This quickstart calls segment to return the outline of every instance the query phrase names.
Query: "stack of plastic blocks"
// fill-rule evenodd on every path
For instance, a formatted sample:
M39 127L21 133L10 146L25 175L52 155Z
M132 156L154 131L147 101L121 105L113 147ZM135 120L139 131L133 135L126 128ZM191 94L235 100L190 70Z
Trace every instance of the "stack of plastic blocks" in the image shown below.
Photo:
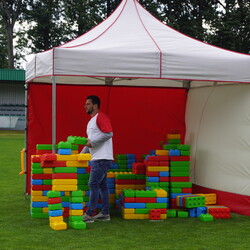
M164 189L144 190L133 190L125 189L120 196L120 203L122 210L122 214L124 219L150 219L154 220L161 219L167 219L167 204L168 202L167 193Z
M146 166L146 189L148 190L152 188L150 187L159 187L167 191L169 190L169 156L165 154L166 155L151 155L147 156L144 162ZM160 150L156 150L155 153L158 154Z
M116 154L115 157L115 161L117 164L118 165L118 169L122 169L127 171L131 171L132 167L132 165L135 161L136 163L136 155L134 154Z
M140 175L146 175L146 165L144 163L140 162L136 162L132 164L132 173Z
M214 219L219 219L219 218L223 219L227 219L230 218L230 208L226 207L227 206L217 205L208 205L210 206L206 206L207 210L207 213L213 216Z

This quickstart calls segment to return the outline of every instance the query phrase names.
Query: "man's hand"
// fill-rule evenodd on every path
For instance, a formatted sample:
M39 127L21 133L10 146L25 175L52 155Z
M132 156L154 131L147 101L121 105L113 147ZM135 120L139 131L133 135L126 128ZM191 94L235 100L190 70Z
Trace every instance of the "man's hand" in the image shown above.
M89 139L86 139L89 141L84 145L90 148L92 148L92 147L91 143Z

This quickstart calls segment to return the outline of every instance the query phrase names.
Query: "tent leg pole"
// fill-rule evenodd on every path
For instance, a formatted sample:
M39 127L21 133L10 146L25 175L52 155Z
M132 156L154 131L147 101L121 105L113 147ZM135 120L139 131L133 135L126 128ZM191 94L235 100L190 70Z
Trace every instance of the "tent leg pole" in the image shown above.
M56 145L56 77L54 76L52 76L52 153L55 153L56 151L55 147Z

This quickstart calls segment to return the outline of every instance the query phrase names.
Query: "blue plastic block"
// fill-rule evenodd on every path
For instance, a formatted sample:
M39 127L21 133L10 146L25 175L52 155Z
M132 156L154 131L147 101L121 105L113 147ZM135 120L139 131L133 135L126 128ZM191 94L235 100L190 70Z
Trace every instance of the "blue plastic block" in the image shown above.
M137 161L134 159L127 159L127 163L130 164L134 163L135 162Z
M69 207L70 206L70 202L62 202L62 207Z
M134 154L126 154L128 160L129 159L136 159L136 155Z
M83 204L81 203L71 203L69 207L70 209L77 210L82 210L83 208Z
M127 168L130 169L132 169L132 162L131 164L127 164Z
M42 195L45 196L47 196L47 193L50 191L42 191Z
M86 172L86 168L77 168L77 174L85 174Z
M31 207L48 207L48 202L32 202L31 205Z
M109 193L111 194L115 194L115 189L109 189Z
M146 208L146 204L144 203L124 203L124 208Z
M195 208L191 208L187 211L189 212L189 217L197 217L197 209Z
M32 179L31 182L32 185L43 185L43 180L37 179Z
M111 169L118 169L118 164L114 162L112 162Z
M72 154L72 150L70 149L58 149L58 154L61 155L71 155Z
M86 192L86 196L90 196L90 191L88 189Z
M107 183L115 183L115 178L107 178Z
M180 156L181 154L180 150L176 149L170 149L169 152L169 156Z
M165 197L157 197L156 200L157 203L168 203L168 199Z
M49 216L52 217L62 216L63 215L63 211L61 209L59 210L55 210L49 211Z
M198 217L202 214L206 214L207 212L207 208L205 207L197 207L197 217Z
M109 189L111 189L115 188L115 183L107 183Z
M159 177L147 177L147 181L150 182L159 182Z
M160 177L168 177L169 175L169 171L160 171L159 174Z

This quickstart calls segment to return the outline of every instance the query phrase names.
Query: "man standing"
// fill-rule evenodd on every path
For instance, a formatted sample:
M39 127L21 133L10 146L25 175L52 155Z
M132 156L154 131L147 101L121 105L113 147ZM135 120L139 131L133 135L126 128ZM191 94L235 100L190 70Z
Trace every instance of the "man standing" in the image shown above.
M113 137L112 127L109 118L103 113L99 111L100 107L100 100L98 96L92 95L87 97L85 105L86 113L90 115L91 118L87 126L87 131L88 141L81 153L85 153L90 152L92 159L91 161L92 163L89 182L90 194L89 206L83 218L86 223L94 222L94 220L103 220L107 221L110 220L109 207L109 193L107 183L107 171L111 168L113 157L113 152L112 135ZM103 205L100 213L93 217L93 213L99 198L100 193Z

